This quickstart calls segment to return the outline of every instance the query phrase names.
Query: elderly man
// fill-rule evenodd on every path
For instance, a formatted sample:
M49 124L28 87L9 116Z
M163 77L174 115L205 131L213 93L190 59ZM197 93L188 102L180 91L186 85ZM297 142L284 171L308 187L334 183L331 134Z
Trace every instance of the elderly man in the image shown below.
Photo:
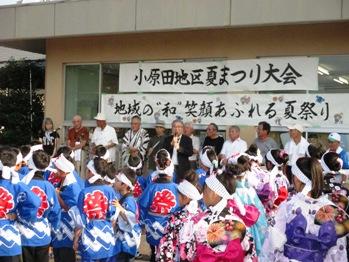
M278 149L279 147L275 140L269 136L271 129L271 128L270 124L264 121L258 123L257 132L257 137L254 142L258 148L259 149L264 161L265 156L270 149Z
M343 165L342 168L345 169L349 169L349 160L347 152L340 146L341 140L341 136L337 133L333 132L329 134L328 139L328 148L327 152L336 152L342 160L343 161Z
M191 138L183 134L183 122L177 119L172 122L172 130L173 134L165 138L164 144L164 148L170 153L172 161L175 167L176 177L176 182L178 183L183 180L186 172L190 169L190 165L189 158L193 153L193 149L192 142Z
M133 156L140 156L144 161L145 157L146 151L149 141L149 137L148 133L145 129L141 128L141 118L138 116L133 116L131 119L131 129L126 132L123 139L122 150L122 155L123 163L126 164L130 155Z
M289 164L287 165L291 166L296 163L297 159L306 155L307 149L309 145L308 141L301 135L304 131L303 127L299 124L294 124L296 125L288 126L290 136L291 140L286 143L285 147L285 151L289 156Z
M247 143L243 140L240 137L240 128L237 126L232 126L230 127L229 128L229 135L228 133L229 138L224 142L223 147L221 151L219 156L222 161L222 163L226 164L228 157L229 159L232 155L240 153L244 153L247 149Z
M87 129L87 128L82 126L82 120L81 116L77 115L75 115L72 120L72 124L73 126L68 130L67 141L67 145L74 151L75 155L75 167L78 172L81 173L81 162L83 162L84 157L85 157L83 152L84 147L87 145L89 138L89 133Z
M190 164L192 169L197 169L197 165L198 157L200 149L200 142L199 137L193 135L194 131L194 130L192 122L186 122L184 125L184 134L192 139L193 153L194 154L190 157L189 158Z
M105 147L109 151L110 159L108 159L112 162L115 162L116 158L116 146L118 142L117 136L114 128L106 124L106 116L102 113L98 113L96 117L94 119L96 120L97 126L94 131L91 141L92 145L92 152L94 152L96 146L101 145Z
M155 156L158 151L163 148L164 141L165 137L165 130L166 130L165 126L165 122L161 120L159 120L155 125L155 129L156 135L149 140L147 151L147 161L148 167L147 165L148 170L147 170L149 175L151 172L156 170Z

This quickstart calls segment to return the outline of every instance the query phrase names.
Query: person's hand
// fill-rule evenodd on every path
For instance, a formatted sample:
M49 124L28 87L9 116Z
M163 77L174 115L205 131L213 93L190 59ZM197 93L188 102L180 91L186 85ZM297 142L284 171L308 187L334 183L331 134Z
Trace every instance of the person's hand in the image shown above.
M12 221L16 220L17 216L16 213L10 213L6 215L7 219L11 221Z

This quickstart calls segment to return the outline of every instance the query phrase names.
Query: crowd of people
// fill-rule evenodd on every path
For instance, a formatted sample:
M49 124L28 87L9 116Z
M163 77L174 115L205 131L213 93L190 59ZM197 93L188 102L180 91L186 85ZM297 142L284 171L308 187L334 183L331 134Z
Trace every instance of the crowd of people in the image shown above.
M250 146L240 136L240 128L236 126L229 127L226 140L218 134L218 126L214 123L207 125L207 135L202 144L194 132L192 123L183 123L179 118L172 122L171 134L167 136L164 121L158 121L155 125L155 136L151 137L141 125L141 119L138 115L131 118L131 128L124 135L120 154L122 166L116 166L116 155L118 139L114 128L108 125L104 114L100 113L95 117L97 125L91 139L79 116L74 117L64 145L60 145L58 133L54 129L52 119L44 119L40 145L24 145L18 148L6 146L0 147L0 261L48 261L51 247L55 262L75 262L78 254L82 261L134 261L138 254L143 232L151 250L151 261L203 261L207 262L246 261L348 261L348 250L347 237L349 231L348 202L349 190L346 170L349 166L347 153L341 146L341 136L335 132L328 134L328 148L309 143L302 135L304 131L300 124L289 126L290 139L282 150L270 136L270 125L266 122L259 122L257 128L257 138ZM85 162L86 147L90 151Z

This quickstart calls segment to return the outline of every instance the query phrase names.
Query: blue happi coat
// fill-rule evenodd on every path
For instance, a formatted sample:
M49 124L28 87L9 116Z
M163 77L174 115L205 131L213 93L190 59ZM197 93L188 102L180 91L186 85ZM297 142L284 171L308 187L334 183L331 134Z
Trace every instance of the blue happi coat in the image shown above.
M17 226L21 234L22 246L32 246L30 247L50 245L51 239L51 230L57 230L60 222L61 212L61 208L57 198L55 190L52 184L42 178L34 178L29 181L26 181L29 188L35 194L40 198L41 202L40 206L36 215L36 222L31 222L24 219L19 219Z
M16 221L10 220L6 217L10 214L16 214L18 219L34 222L40 205L40 200L25 184L21 183L14 184L10 181L5 179L0 179L0 250L0 256L14 256L22 254L21 237L18 229L15 225Z
M73 248L73 243L75 222L73 218L70 214L69 209L76 207L81 189L78 183L75 178L73 173L69 173L63 182L60 186L60 196L65 204L68 208L68 210L61 208L61 219L59 227L57 231L52 231L52 244L53 248L57 248L66 247Z
M113 188L107 185L92 185L87 186L80 194L77 206L81 215L81 221L82 233L79 242L79 250L83 260L95 260L109 258L115 255L115 236L112 224L112 218L115 214L116 209L112 204L113 200L117 199L117 195Z
M147 232L146 238L148 243L155 246L158 244L163 234L168 222L169 216L173 213L180 209L178 196L177 185L173 182L168 182L162 183L152 182L146 188L141 196L138 200L139 205L142 224L144 225Z

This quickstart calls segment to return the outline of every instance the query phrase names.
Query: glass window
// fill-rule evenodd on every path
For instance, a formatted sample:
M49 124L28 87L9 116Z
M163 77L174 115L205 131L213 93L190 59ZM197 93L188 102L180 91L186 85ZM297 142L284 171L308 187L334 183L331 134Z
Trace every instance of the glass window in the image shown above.
M106 64L102 64L102 88L101 93L108 94L114 94L118 93L119 89L119 64L115 64L110 63Z
M73 116L77 114L81 115L83 119L87 120L91 120L96 115L98 111L99 97L99 64L92 65L67 65L65 72L65 120L71 120Z

